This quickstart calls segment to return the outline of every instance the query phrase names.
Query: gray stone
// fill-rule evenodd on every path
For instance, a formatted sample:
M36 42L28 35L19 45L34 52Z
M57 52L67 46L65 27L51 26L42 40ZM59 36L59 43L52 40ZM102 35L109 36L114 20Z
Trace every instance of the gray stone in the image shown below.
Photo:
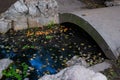
M67 66L72 66L77 64L78 66L78 64L82 66L87 67L89 66L89 63L88 65L84 59L77 56L74 56L71 60L67 61L66 65L67 63Z
M0 32L3 33L8 31L11 27L11 21L10 20L6 20L3 18L1 19L0 20Z
M103 74L96 72L95 72L84 67L79 65L73 65L75 66L68 67L64 69L58 73L54 75L46 75L39 79L40 80L107 80L107 79Z
M5 17L5 19L13 20L18 18L16 17L21 17L19 16L24 15L28 12L28 9L26 5L24 4L23 0L19 0L13 4L8 10L3 13L2 12L2 17Z
M89 69L94 71L97 72L104 71L104 70L112 67L112 66L109 62L105 61L106 62L99 63L90 67L89 68Z
M88 66L85 60L79 57L75 56L73 58L67 62L67 65L70 66L62 70L56 74L52 75L47 75L47 74L38 80L107 80L106 76L105 76L98 71L103 71L103 70L111 67L111 64L108 63L108 61L94 65L95 66L88 67Z
M26 16L22 15L23 16L15 16L17 17L13 20L14 22L14 24L13 25L15 30L25 29L28 28L28 22ZM17 19L16 20L16 18L17 18Z
M28 25L29 27L41 27L42 29L43 25L41 24L43 21L41 20L41 18L38 17L34 17L34 18L33 17L29 17L27 18ZM41 22L41 23L40 23Z
M28 10L28 14L33 17L39 17L41 15L41 11L38 6L39 6L39 1L41 0L25 0L25 5L27 6ZM41 6L45 5L45 3L41 5ZM41 1L41 3L42 3L42 2Z
M49 23L51 21L55 21L53 22L58 23L58 6L56 0L19 0L13 4L8 10L1 14L0 18L4 18L4 20L8 20L12 22L13 20L14 24L13 25L15 30L24 29L29 27L27 26L32 27L41 27L41 25L45 25ZM2 28L0 32L5 32L7 31L6 27L2 26ZM9 28L11 26L8 26L8 30ZM3 23L2 21L1 23ZM3 30L5 31L2 31Z
M1 59L0 62L0 80L2 77L2 71L6 69L7 69L7 68L13 61L9 59Z
M77 65L73 66L66 70L64 74L62 75L62 79L60 80L107 80L107 78L103 75L99 73L95 73L94 71L87 69L85 67Z
M16 2L13 6L14 6L14 10L18 13L19 13L23 14L28 12L28 9L23 0L20 0ZM9 11L12 13L14 12ZM9 8L9 10L10 10L10 9Z

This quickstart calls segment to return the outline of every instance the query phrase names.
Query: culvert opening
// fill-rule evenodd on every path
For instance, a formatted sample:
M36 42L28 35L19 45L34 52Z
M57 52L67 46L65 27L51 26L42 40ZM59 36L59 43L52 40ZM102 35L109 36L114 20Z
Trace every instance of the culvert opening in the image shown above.
M102 50L93 38L84 30L79 26L73 23L65 22L66 23L61 23L61 25L66 27L72 30L70 31L74 33L73 34L77 37L78 37L78 39L76 38L73 39L78 41L75 41L79 43L84 43L84 46L83 47L86 47L86 50L85 50L82 48L84 50L83 53L83 54L87 52L88 52L87 55L88 53L89 55L89 51L93 51L93 54L97 55L100 51L101 55L101 57L105 58L103 59L107 59L107 58L103 51ZM91 44L92 48L90 46ZM94 52L95 51L97 52ZM81 57L82 57L82 56L81 55Z
M22 30L15 32L10 32L6 34L3 35L2 33L0 36L0 59L7 58L9 58L13 60L14 62L15 63L11 64L9 68L5 70L4 74L5 74L2 79L2 80L11 79L18 79L18 75L21 80L22 80L27 77L28 78L31 80L36 80L46 74L54 74L58 72L62 69L68 66L66 63L73 57L76 56L83 58L90 64L88 65L93 65L104 61L106 58L104 54L95 42L86 32L76 25L68 23L63 23L65 24L60 24L63 26L53 26L45 27L44 29L38 28L34 28L23 30ZM11 74L7 76L8 73ZM17 72L17 75L12 75L14 74L16 74Z

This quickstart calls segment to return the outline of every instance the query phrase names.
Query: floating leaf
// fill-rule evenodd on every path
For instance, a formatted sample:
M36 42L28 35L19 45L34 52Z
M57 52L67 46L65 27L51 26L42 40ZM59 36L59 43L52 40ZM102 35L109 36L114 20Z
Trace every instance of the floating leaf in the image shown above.
M49 35L48 35L44 38L48 39L52 39L54 37Z

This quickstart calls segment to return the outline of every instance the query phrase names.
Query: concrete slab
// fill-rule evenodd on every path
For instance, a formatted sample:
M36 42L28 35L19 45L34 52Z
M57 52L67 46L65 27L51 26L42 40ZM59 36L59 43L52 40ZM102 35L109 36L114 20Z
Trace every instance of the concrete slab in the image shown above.
M86 5L84 3L79 0L56 0L58 4L59 8L59 10L57 10L61 13L68 12L70 12L78 10L82 10L84 6L85 8Z
M107 57L111 59L117 59L120 54L120 48L119 50L120 46L120 6L114 6L116 7L111 7L95 9L86 10L70 12L68 13L62 13L59 15L60 19L60 23L64 23L69 22L75 24L79 26L83 29L89 34L91 35L91 36L98 44L104 52Z

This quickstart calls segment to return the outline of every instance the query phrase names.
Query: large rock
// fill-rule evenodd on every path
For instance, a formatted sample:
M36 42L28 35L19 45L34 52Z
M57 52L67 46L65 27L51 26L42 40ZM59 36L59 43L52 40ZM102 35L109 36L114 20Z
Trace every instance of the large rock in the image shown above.
M4 18L5 21L8 20L12 22L14 22L14 25L13 23L11 24L14 28L15 30L24 29L30 27L42 27L42 25L46 25L47 24L51 21L54 21L56 24L58 21L58 6L56 1L54 0L19 0L13 4L8 10L3 13L2 13L0 17L3 18ZM3 26L0 26L0 29L1 27L3 31L0 31L1 32L5 32L7 31L6 26L4 27L4 24L2 24ZM7 27L8 29L12 27L10 26ZM0 22L1 23L2 23L4 22ZM6 30L3 30L4 29Z
M58 73L54 75L46 75L39 79L40 80L107 80L107 79L103 74L96 72L95 72L84 67L80 65L75 65L64 69Z
M3 18L1 18L0 21L0 32L3 33L8 31L9 29L10 27L11 29L11 20L6 20Z
M7 68L13 61L9 59L1 59L0 62L0 80L2 77L2 71L6 69L7 69Z
M105 76L102 74L97 71L101 70L99 67L99 66L102 67L105 65L101 63L101 64L90 67L89 66L84 59L81 58L77 56L75 56L65 64L70 67L68 67L62 70L58 73L53 75L46 75L39 79L40 80L107 80L106 76ZM96 70L97 69L99 70Z
M89 64L85 61L86 60L82 58L77 56L73 56L70 60L66 62L67 66L69 66L80 65L85 67L89 67Z

